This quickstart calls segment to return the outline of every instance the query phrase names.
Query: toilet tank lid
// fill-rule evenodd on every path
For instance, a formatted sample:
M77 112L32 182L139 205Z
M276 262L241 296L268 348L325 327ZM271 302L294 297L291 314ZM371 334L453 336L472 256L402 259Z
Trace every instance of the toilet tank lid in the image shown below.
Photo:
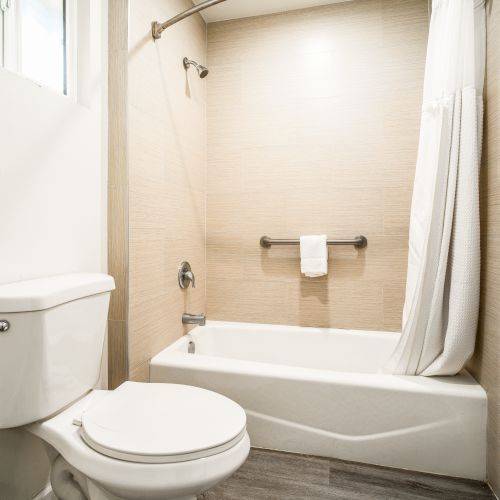
M114 280L111 276L100 273L85 273L81 272L23 281L0 285L0 313L8 313L38 311L47 309L70 301L113 290L115 286Z

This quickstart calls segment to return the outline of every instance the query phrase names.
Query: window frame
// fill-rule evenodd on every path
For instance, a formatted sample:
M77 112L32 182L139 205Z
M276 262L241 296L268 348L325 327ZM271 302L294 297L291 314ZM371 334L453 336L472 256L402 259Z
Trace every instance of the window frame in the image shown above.
M0 24L0 68L13 72L41 86L64 96L73 98L76 94L76 57L77 53L76 48L76 4L77 0L63 0L64 46L64 66L63 70L64 80L62 93L57 90L31 78L27 75L23 74L21 70L21 31L20 26L21 20L20 11L20 7L22 0L0 0L0 11L2 12L2 18ZM1 8L3 6L7 6L5 10Z
M0 0L0 68L4 68L4 10L8 10L9 0Z

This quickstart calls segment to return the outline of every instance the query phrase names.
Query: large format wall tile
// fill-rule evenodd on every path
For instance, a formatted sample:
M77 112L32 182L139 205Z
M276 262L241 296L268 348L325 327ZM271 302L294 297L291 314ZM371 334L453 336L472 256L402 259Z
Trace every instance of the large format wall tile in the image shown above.
M190 17L165 31L161 40L153 42L150 35L151 20L163 21L193 6L189 0L129 0L128 99L127 103L129 184L129 314L128 339L129 377L134 380L148 380L148 360L187 331L181 320L183 312L201 313L205 311L205 281L206 269L205 246L205 213L207 148L206 143L206 80L199 79L195 70L185 71L181 61L186 56L206 65L206 26L200 15ZM184 260L189 260L196 276L196 289L180 290L177 280L178 265Z
M418 138L428 23L426 0L360 0L287 13L210 24L208 32L208 59L211 72L208 81L207 297L209 317L215 319L385 330L400 330L406 271L409 212ZM329 250L329 277L310 281L300 275L298 247L259 248L259 238L265 234L278 238L317 233L339 238L367 235L370 244L366 250L336 247Z

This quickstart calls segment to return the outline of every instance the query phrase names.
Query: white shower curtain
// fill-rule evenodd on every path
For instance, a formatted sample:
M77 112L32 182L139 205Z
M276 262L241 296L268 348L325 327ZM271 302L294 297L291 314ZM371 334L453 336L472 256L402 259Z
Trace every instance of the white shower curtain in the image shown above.
M453 375L459 372L474 351L479 304L480 243L479 208L479 172L482 130L482 97L485 57L485 11L484 0L433 0L426 65L420 137L410 221L409 252L405 304L403 314L402 336L387 366L388 370L395 374L416 375Z

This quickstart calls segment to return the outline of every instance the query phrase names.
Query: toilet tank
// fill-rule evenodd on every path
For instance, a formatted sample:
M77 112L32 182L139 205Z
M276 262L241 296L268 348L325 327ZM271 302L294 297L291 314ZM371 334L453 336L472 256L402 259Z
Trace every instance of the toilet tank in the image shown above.
M89 273L77 273L0 285L0 331L0 357L0 429L15 427L37 421L55 413L82 396L94 387L99 377L106 327L110 293L115 288L113 278L105 274Z

